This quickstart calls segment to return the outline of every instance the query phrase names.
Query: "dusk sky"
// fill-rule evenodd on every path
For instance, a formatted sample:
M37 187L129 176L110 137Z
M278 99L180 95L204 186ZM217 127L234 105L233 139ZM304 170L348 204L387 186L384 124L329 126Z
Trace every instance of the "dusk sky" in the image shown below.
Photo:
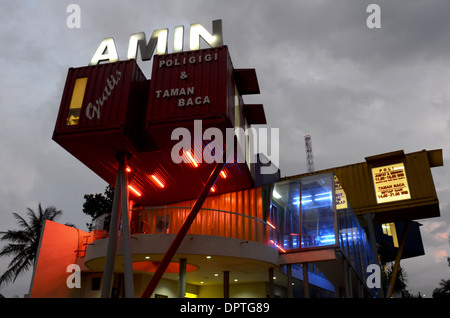
M17 228L12 212L25 216L26 208L55 206L64 212L59 222L69 222L84 230L90 218L82 213L83 195L89 193L103 193L106 183L51 139L55 125L68 68L86 66L102 40L108 37L114 38L120 58L125 60L130 34L143 31L149 37L154 29L169 28L169 50L171 52L174 26L184 25L186 34L191 23L200 23L211 32L212 20L222 19L224 44L228 45L234 68L256 68L261 94L243 97L245 102L264 105L269 128L280 128L280 169L283 177L307 172L303 134L311 134L315 169L320 170L364 161L365 157L398 150L408 153L423 150L443 149L444 166L431 169L440 202L441 217L419 220L426 255L402 261L408 276L407 289L414 294L420 292L429 298L441 279L450 279L450 271L445 258L450 255L450 161L450 1L400 0L396 1L378 0L280 0L232 0L98 1L32 0L14 1L0 0L0 74L0 165L0 231ZM0 291L5 297L22 296L29 291L31 271ZM66 22L70 14L65 10L73 2L81 8L80 28L70 28ZM380 8L380 28L368 28L368 4L378 4ZM139 61L139 65L149 78L152 63ZM0 273L6 270L9 259L0 259Z

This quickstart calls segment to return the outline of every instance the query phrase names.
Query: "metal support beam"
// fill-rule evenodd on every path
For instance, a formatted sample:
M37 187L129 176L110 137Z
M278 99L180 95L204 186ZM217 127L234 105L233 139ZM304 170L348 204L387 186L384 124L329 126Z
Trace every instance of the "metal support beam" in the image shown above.
M268 278L268 298L273 298L274 296L274 283L273 279L274 273L274 269L272 266L270 269L269 267Z
M292 268L291 264L287 264L287 296L288 298L292 298L293 296L292 276Z
M369 240L371 245L375 260L376 264L379 264L379 256L377 248L376 238L375 233L373 219L374 219L374 215L372 212L371 214L367 214L363 215L367 223L368 235ZM384 298L385 288L382 286L385 286L385 276L381 274L381 279L382 283L380 287L380 288L377 289L378 293L377 298Z
M118 157L118 170L116 180L111 216L107 249L101 292L101 298L111 298L112 284L114 273L114 268L117 246L119 231L119 225L122 225L122 233L121 237L123 244L124 277L125 287L125 297L130 298L134 297L134 292L132 270L132 266L130 242L129 217L128 216L129 207L128 186L128 178L126 173L127 161L127 154L120 154Z
M400 262L405 244L407 236L411 221L409 219L405 224L402 235L398 250L396 255L395 264L393 270L391 279L387 296L387 298L391 298L393 293L395 282L396 282L400 264Z
M119 169L121 174L122 183L121 184L121 198L122 230L123 254L124 274L125 294L125 298L134 298L134 293L133 272L132 265L131 246L130 239L129 212L129 205L128 182L128 176L126 172L127 163L127 159L126 155L124 155Z
M228 271L224 271L223 274L223 298L229 298L229 285L230 287L229 280L230 272Z
M113 201L113 205L111 213L110 222L107 250L102 283L101 292L101 298L111 298L112 283L114 271L114 267L116 252L118 232L119 221L120 217L120 207L119 203L120 199L121 177L120 171L118 173L116 179L115 189Z
M215 167L208 180L204 186L200 194L196 200L190 212L171 245L166 253L152 278L144 292L141 297L144 298L149 298L152 294L162 276L167 268L194 220L215 182L226 163L226 160L222 160L222 162L217 163Z
M304 298L310 298L309 285L308 271L307 267L308 263L302 263L303 275L304 296Z
M183 298L185 297L186 285L186 271L187 259L185 258L181 258L179 264L179 271L178 290L178 298Z

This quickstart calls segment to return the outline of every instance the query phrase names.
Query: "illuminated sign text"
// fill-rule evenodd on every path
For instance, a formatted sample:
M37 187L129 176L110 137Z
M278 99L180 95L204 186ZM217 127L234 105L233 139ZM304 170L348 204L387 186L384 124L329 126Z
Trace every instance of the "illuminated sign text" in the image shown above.
M105 101L107 101L109 97L112 93L115 88L118 84L121 78L122 73L118 69L116 72L116 78L113 74L107 79L103 90L102 91L102 95L96 99L95 104L89 102L86 109L86 115L88 119L92 120L96 114L97 119L100 119L101 115L101 109Z
M405 169L403 163L397 163L399 164L394 164L380 167L372 168L372 172L376 195L377 203L382 203L395 201L407 199L411 199L409 188L407 181Z
M142 61L150 60L156 50L156 55L164 55L168 53L168 39L169 29L162 29L154 30L148 43L144 32L135 33L130 36L127 54L127 60L136 59L139 49ZM190 28L189 43L189 50L200 50L200 37L211 47L219 47L223 45L222 24L222 20L214 20L212 23L212 34L207 31L203 26L197 23L191 24ZM100 61L117 62L119 58L113 38L105 38L100 44L90 62L89 65L97 65ZM183 52L184 34L184 26L177 26L174 31L173 53Z

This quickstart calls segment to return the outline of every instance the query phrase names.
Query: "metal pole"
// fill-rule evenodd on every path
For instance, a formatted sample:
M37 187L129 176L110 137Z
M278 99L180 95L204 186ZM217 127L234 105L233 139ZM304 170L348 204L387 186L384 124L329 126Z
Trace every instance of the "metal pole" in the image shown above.
M292 268L291 264L287 264L287 296L288 298L292 298L293 296L292 277Z
M186 269L187 259L185 258L181 258L180 260L179 267L179 271L178 290L178 298L183 298L185 297L186 281Z
M229 276L230 272L228 271L224 271L223 274L223 298L229 298Z
M274 284L273 280L274 272L274 268L272 267L270 267L268 273L269 277L268 278L268 298L273 298L274 296Z
M115 191L113 201L113 205L111 213L110 221L109 234L106 257L104 269L103 279L101 291L101 298L111 298L112 281L114 272L114 265L116 252L117 242L118 226L120 215L119 203L120 199L119 195L121 187L121 177L119 171L116 178Z
M196 200L190 212L171 245L166 253L152 278L144 292L141 297L144 298L149 298L152 294L162 276L167 268L195 218L209 193L211 188L214 184L219 175L226 163L226 160L222 160L221 162L217 163L215 167L208 180L204 186L200 194Z
M410 220L407 220L405 224L402 235L398 250L396 256L395 263L389 287L387 298L391 298L393 293L394 286L397 278L398 272L403 251L407 236L410 224Z
M302 263L303 275L303 280L304 294L304 298L310 298L309 287L309 282L307 264L309 263Z
M120 165L119 163L119 172L121 175L122 186L121 187L121 203L122 207L121 211L122 215L122 232L123 252L124 274L125 294L125 298L134 298L133 270L132 267L131 246L130 239L129 216L128 214L129 210L128 180L128 178L126 171L127 163L127 159L125 154Z

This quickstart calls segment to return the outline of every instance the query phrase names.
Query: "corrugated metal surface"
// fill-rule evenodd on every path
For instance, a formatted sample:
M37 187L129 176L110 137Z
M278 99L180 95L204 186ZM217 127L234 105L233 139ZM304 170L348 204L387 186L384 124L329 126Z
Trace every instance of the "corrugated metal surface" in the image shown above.
M126 152L134 155L139 152L140 142L139 138L142 134L144 124L148 90L148 82L134 60L92 66L69 69L65 87L53 136L54 140L61 146L107 182L114 186L118 166L116 155L120 152ZM87 78L86 88L82 97L82 103L78 124L72 125L67 125L67 118L76 80L80 78ZM96 105L99 97L104 104L99 108L99 119L97 114L89 104Z
M312 174L318 174L332 171L336 174L347 196L348 201L356 214L374 213L375 217L374 222L381 223L436 217L440 215L439 203L430 168L430 164L428 160L428 152L425 150L400 156L398 152L392 153L391 159L388 153L378 156L370 157L370 164L366 162L328 169L308 174L283 178L286 180ZM388 164L399 163L403 161L411 196L409 199L377 204L371 168ZM433 154L437 156L440 151L433 151ZM436 162L443 161L437 158Z
M201 139L206 128L217 127L223 134L225 144L225 128L232 128L236 119L242 127L244 121L242 107L242 98L240 98L241 111L235 112L235 88L231 60L226 47L216 48L155 57L151 83L146 79L134 60L70 69L68 75L54 134L54 140L108 183L114 186L118 167L116 155L120 152L130 153L128 164L131 169L129 176L130 184L140 195L130 191L130 196L137 204L153 206L196 198L215 165L204 162L195 167L188 163L177 164L171 159L171 150L180 140L171 140L171 134L174 129L184 127L195 137L193 119L202 119ZM214 189L216 194L247 189L253 187L253 179L245 162L226 165L227 180L223 180L219 178ZM79 119L70 121L71 125L67 125L68 113L79 107L80 99L82 103ZM88 78L83 92L83 80L73 89L79 78ZM154 181L154 176L162 180L164 187L157 186ZM178 106L180 98L184 100L186 106ZM93 105L97 105L99 99L99 112L94 111ZM148 96L151 85L152 91L150 102ZM203 140L203 146L210 142Z
M202 190L204 184L214 168L215 163L198 162L196 166L188 162L177 163L173 162L169 151L152 152L142 153L129 159L129 165L132 171L130 174L130 184L143 195L140 197L134 197L135 202L146 206L164 205L165 204L196 198ZM224 169L226 178L220 176L217 180L212 194L216 194L252 188L253 184L251 175L245 163L228 163ZM162 188L152 181L152 175L156 175L160 181L164 184L164 188Z
M263 222L263 201L261 188L255 188L247 190L234 192L219 195L211 196L207 198L189 231L189 234L213 235L236 238L264 243L267 238L265 234L267 227ZM177 233L190 211L190 207L194 205L194 200L175 203L162 208L140 209L133 211L132 218L132 223L136 233Z
M235 89L232 74L233 69L227 47L222 47L156 56L154 58L148 106L147 119L148 124L154 124L196 119L202 119L216 117L228 116L233 123L234 119L234 99Z
M55 135L64 134L74 134L81 132L112 129L119 128L123 130L135 131L140 119L142 130L144 122L142 118L145 116L145 108L147 97L147 90L148 82L134 60L92 66L69 69L65 87L63 94L59 113L55 129ZM67 120L70 102L74 91L75 81L80 78L87 78L87 83L83 98L83 101L78 124L69 126Z
M348 197L349 202L356 213L379 213L375 218L376 223L381 223L411 219L418 219L440 216L438 200L428 160L427 151L423 151L406 154L403 159L408 184L411 196L411 199L395 201L387 203L377 204L371 169L373 167L385 165L388 159L384 158L378 165L376 162L358 164L334 169ZM398 158L395 157L391 163L399 163Z

